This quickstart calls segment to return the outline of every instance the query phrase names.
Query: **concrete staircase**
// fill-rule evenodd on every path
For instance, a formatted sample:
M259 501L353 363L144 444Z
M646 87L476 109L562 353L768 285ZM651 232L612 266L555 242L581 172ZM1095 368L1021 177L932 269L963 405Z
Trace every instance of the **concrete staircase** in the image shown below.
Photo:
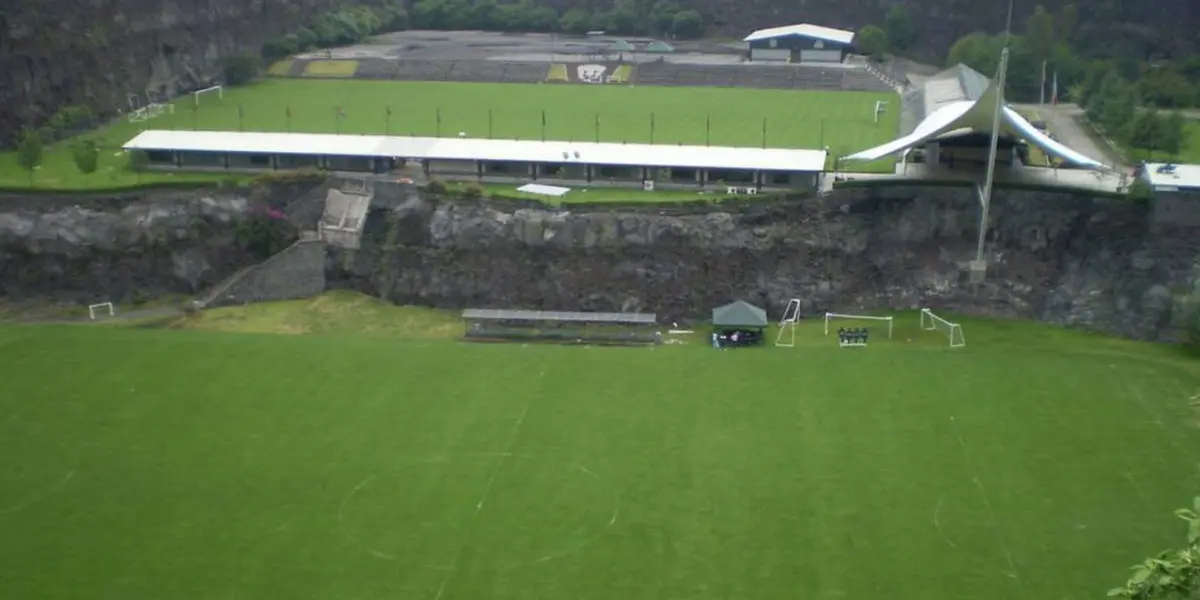
M328 189L324 213L318 226L319 239L333 246L358 250L368 210L374 197L374 182L369 180L349 180L343 184L342 189Z

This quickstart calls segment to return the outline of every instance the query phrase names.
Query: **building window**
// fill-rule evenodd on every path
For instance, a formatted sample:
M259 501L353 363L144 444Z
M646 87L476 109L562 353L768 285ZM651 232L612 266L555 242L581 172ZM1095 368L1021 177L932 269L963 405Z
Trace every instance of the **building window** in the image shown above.
M778 40L773 38L769 40L768 44L769 48L773 49L778 47Z
M270 166L271 160L270 155L262 154L253 154L249 156L249 162L252 166L261 167L265 167Z
M790 173L786 172L772 172L770 178L771 185L788 185L791 181Z
M156 151L150 151L146 153L147 161L153 163L169 163L173 162L173 157L171 152L158 150Z

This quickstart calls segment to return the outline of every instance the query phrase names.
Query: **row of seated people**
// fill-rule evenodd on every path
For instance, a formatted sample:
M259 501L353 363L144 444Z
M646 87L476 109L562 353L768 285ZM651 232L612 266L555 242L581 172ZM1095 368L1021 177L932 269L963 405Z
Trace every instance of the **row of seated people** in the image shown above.
M869 332L868 328L839 328L838 333L839 343L844 345L849 344L859 344L864 345L868 342Z

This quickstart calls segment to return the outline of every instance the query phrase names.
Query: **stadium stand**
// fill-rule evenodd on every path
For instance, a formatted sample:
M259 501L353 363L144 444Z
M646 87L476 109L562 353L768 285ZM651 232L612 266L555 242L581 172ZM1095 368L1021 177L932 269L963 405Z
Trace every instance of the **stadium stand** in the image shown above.
M705 65L654 61L636 65L605 63L610 84L632 83L651 86L692 86L745 87L774 89L891 91L891 87L877 76L861 68L823 68L793 65ZM550 81L577 81L573 70L578 63L511 62L479 60L443 61L364 59L359 61L356 78L383 80L533 83ZM307 64L313 61L297 59L289 72L294 76L304 73Z

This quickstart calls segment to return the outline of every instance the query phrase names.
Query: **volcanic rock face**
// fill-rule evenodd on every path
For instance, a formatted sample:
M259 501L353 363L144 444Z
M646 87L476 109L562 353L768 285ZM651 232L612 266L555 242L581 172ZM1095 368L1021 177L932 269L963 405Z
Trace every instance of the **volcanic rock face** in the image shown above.
M292 30L317 12L328 10L338 3L328 0L7 0L0 10L0 135L9 138L21 125L41 121L66 105L89 105L96 113L127 109L130 94L138 94L144 102L147 90L169 95L203 86L219 75L222 58L243 51L258 52L265 40Z
M1200 251L1189 230L1173 230L1151 225L1149 205L1033 192L1003 192L996 197L988 243L990 267L986 284L977 287L966 281L966 263L975 257L978 209L971 191L940 188L902 188L891 190L842 190L826 198L746 205L736 210L644 211L511 209L483 204L415 202L371 213L362 250L351 254L330 253L328 280L399 302L451 307L500 307L569 310L643 310L674 320L702 319L712 307L739 298L764 305L777 315L790 298L800 298L805 313L927 307L993 316L1017 316L1108 331L1135 338L1164 339L1170 335L1178 297L1194 288Z
M361 249L302 253L305 260L323 263L326 286L360 290L392 301L455 308L474 307L657 312L663 320L703 320L714 305L745 298L779 314L789 298L800 298L805 314L925 307L981 315L1021 317L1106 331L1141 339L1170 339L1180 316L1183 297L1200 297L1200 248L1193 228L1155 226L1149 204L1041 192L998 191L986 248L991 263L986 283L976 286L967 282L966 263L975 257L978 208L970 189L903 188L840 190L821 198L757 201L736 206L652 207L581 206L561 211L511 203L452 201L412 193L378 198L368 217ZM312 230L323 206L323 189L233 194L206 192L150 192L102 200L62 198L0 199L0 296L124 302L169 293L200 294L254 260L238 240L238 224L253 207L267 203L282 210L299 230ZM262 277L288 290L291 273L310 274L311 269L276 260L285 266ZM270 299L270 288L255 297Z

